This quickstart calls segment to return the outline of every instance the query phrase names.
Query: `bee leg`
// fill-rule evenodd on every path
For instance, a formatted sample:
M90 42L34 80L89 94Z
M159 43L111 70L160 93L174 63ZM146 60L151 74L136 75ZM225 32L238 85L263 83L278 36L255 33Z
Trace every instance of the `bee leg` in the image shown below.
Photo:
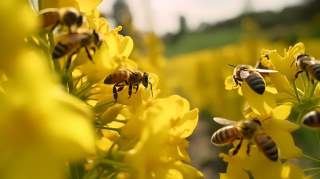
M313 86L314 84L314 78L311 78L311 82Z
M129 95L128 99L131 97L132 93L132 87L133 89L132 81L129 86L129 92L128 90Z
M309 75L307 69L305 72L308 80L310 81Z
M118 94L117 92L122 90L124 86L125 85L118 85L124 81L119 81L121 82L116 83L113 87L113 90L115 102L113 103L116 103L117 102ZM116 87L120 87L117 91ZM125 81L127 80L123 80Z
M59 19L56 24L51 28L51 31L53 31L57 26L60 22Z
M78 52L74 52L76 53L72 53L69 57L66 65L66 72L68 70L71 64L72 56Z
M238 80L235 78L235 75L233 75L233 80L235 84L236 82L236 86L232 86L234 87L237 87L239 84Z
M97 50L93 47L92 46L91 51L92 49L95 55L95 50Z
M300 72L301 73L304 71L298 71L295 75L295 79L297 79Z
M242 137L239 144L238 144L233 152L233 155L236 155L237 154L239 149L240 149L243 139L243 137Z
M135 94L136 94L139 88L139 83L138 85L137 83L136 88Z
M250 141L247 146L247 151L246 151L248 156L249 156L250 148Z
M89 52L86 46L85 49L89 59L93 62L91 63L94 63L92 57Z
M116 85L114 85L113 90L115 102L114 103L118 102L117 101L118 95L116 87Z

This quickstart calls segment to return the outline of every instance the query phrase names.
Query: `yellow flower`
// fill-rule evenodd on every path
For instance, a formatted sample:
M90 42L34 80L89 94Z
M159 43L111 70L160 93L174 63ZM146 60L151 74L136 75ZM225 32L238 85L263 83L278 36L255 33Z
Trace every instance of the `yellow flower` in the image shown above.
M53 82L48 69L34 52L24 51L19 58L18 62L5 90L4 100L0 100L0 119L0 132L1 134L0 141L2 148L0 153L5 152L9 158L5 158L1 157L1 163L10 163L7 161L10 157L11 164L7 166L6 178L61 178L59 170L61 161L68 159L82 158L86 154L95 152L94 141L94 135L91 126L93 115L91 111L78 99L66 93L61 87ZM34 173L30 166L35 167L44 172ZM15 157L18 153L20 157Z
M45 7L43 8L56 8L69 7L73 7L77 9L82 12L87 12L91 11L99 5L102 1L103 0L46 0L45 3Z
M276 162L270 160L263 155L262 152L259 152L256 146L250 146L250 154L251 155L247 156L246 151L246 147L241 147L239 151L235 156L231 156L234 149L229 150L229 155L222 153L219 154L219 157L222 157L225 162L228 162L227 173L220 173L220 179L239 179L237 178L245 179L249 179L247 172L243 170L251 171L252 176L256 179L271 179L269 178L278 179L304 179L304 173L300 167L292 166L288 160L285 164L281 164L280 159ZM247 140L244 140L242 146L247 146L248 142ZM238 141L234 143L236 145L240 142Z
M129 153L126 157L125 162L135 169L133 175L137 178L150 178L154 175L160 178L165 174L175 161L184 160L190 163L190 159L184 148L188 146L188 142L184 139L192 133L198 121L198 110L196 109L189 112L189 103L184 99L179 96L174 95L169 97L170 98L159 99L150 107L146 109L142 114L140 112L142 125L142 130L140 134L140 139L136 145ZM130 128L133 130L137 131L137 128ZM135 125L131 126L135 127Z
M290 46L288 51L287 53L285 48L284 53L284 57L282 57L278 54L276 50L273 50L269 52L269 58L273 65L275 69L275 70L279 71L282 75L286 76L286 78L290 81L296 80L295 79L295 75L297 71L297 67L294 65L291 66L291 65L295 59L299 54L305 54L305 49L304 44L300 42L301 43L297 43L293 48Z
M17 59L16 57L20 55L20 50L26 46L24 39L28 37L35 32L39 24L38 23L35 14L32 10L28 1L24 0L12 0L8 1L0 1L0 19L1 23L0 36L1 40L0 51L1 52L0 67L8 73L15 68L15 64Z
M286 120L291 112L292 104L288 103L284 105L276 106L275 98L271 95L267 93L263 94L264 95L259 95L254 92L247 86L243 84L243 94L250 106L253 111L245 116L246 119L252 119L256 118L260 120L264 129L263 131L267 133L276 144L280 152L280 158L284 159L293 158L300 158L302 155L302 151L294 145L293 139L290 133L294 131L299 128L299 125L290 122Z

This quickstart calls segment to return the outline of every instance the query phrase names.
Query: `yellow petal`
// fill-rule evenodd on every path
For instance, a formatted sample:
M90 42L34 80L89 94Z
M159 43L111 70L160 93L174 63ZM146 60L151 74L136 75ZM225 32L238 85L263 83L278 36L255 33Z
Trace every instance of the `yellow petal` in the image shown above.
M286 131L277 129L266 129L265 131L275 143L278 148L279 152L280 155L278 156L282 159L299 158L303 157L302 156L302 151L298 148L295 145L292 137L290 133Z
M199 110L196 108L186 113L185 114L181 120L180 120L178 124L178 128L177 132L179 132L181 133L180 138L185 138L190 136L193 132L198 123L199 115L198 116Z
M230 90L239 88L239 86L235 87L236 85L233 81L233 76L228 76L225 81L225 89Z
M281 174L281 179L302 179L306 178L304 177L304 173L301 168L302 167L297 166L293 166L290 162L289 160L287 161L282 165Z
M272 109L271 114L272 117L279 120L283 120L287 119L291 112L292 106L293 105L289 104L287 105L282 105L275 107L277 108Z
M133 48L133 39L132 41L131 37L127 36L125 37L121 40L119 44L118 49L119 54L127 57L128 58Z
M102 1L103 0L77 0L78 4L79 3L81 13L82 12L87 12L92 10L98 6ZM66 0L62 0L64 1Z
M256 93L246 84L248 83L242 83L241 89L245 98L254 112L262 115L266 114L270 114L271 110L277 106L276 104L276 100L275 99L270 93L266 92L262 95Z

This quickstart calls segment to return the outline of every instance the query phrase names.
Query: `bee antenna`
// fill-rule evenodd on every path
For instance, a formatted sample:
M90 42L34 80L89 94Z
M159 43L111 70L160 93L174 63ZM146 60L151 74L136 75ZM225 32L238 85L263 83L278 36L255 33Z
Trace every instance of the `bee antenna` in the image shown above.
M267 118L263 120L262 120L261 124L262 123L266 120L272 118L270 117Z
M229 64L228 63L229 66L236 67L235 65Z
M150 85L152 97L153 97L153 93L152 86L151 82L148 82Z
M296 60L295 58L291 65L290 68Z

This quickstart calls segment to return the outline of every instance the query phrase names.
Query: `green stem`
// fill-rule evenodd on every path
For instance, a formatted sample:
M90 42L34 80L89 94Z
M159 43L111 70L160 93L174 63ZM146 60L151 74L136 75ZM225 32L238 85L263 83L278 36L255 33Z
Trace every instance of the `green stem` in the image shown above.
M76 163L76 164L78 172L79 179L82 179L85 175L86 173L85 164L84 160L82 160Z
M85 76L87 75L83 73L79 78L78 76L78 79L75 85L74 84L74 89L71 94L74 94L76 88L81 79Z
M139 136L136 136L135 138L131 140L128 144L118 150L119 151L124 151L130 148L139 138Z
M317 138L319 146L320 144L320 130L316 130Z
M293 87L296 95L296 97L299 103L302 104L302 103L299 96L297 87L295 81L291 81Z
M68 83L69 93L71 94L74 89L73 82L73 80L71 74L70 75L68 79Z
M307 156L303 154L302 157L303 158L317 163L320 163L320 160L315 159L311 157Z
M318 172L312 175L310 176L313 178L314 178L320 175L320 172Z
M318 82L317 80L314 84L310 94L309 100L313 97L315 89L316 89Z
M97 106L95 106L91 109L95 112L96 112L102 109L108 105L114 103L115 100L113 100L108 102L107 102Z
M45 0L39 0L38 3L38 7L39 11L45 8Z
M296 124L300 125L301 120L305 113L304 114L305 110L303 109L299 114L296 121Z
M320 170L320 167L316 168L312 168L303 170L304 173L314 171Z
M317 105L313 106L307 107L308 109L313 108L320 108L320 105Z
M111 175L113 176L108 179L115 179L117 175L119 172L115 172L114 175Z
M108 152L109 157L112 153L112 151L115 146L119 141L121 138L121 136L119 136L114 142L110 148Z
M301 76L303 84L304 92L303 100L304 98L304 100L307 99L307 95L308 93L306 80L305 75L305 73L302 73Z
M72 179L79 179L77 167L74 163L70 162L69 161L70 174Z

